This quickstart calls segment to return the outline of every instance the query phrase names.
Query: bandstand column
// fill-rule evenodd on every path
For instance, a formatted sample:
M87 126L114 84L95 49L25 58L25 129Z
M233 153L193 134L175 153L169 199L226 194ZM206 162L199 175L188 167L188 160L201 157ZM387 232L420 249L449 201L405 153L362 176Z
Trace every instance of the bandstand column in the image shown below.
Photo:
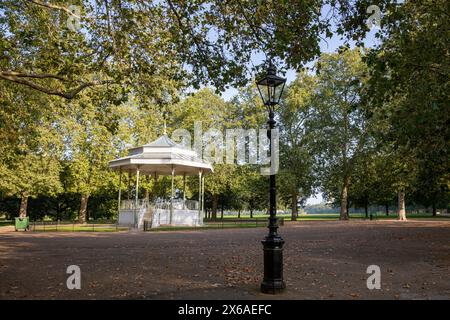
M201 208L202 194L202 172L203 171L199 170L199 193L198 210L198 218L199 222L201 218L201 214L202 210Z
M127 194L128 204L126 205L131 206L130 201L129 201L131 197L130 198L131 190L131 179L132 173L131 175L131 170L128 170L128 179Z
M202 173L202 196L201 211L203 215L204 209L204 196L205 184L204 186L205 181L205 177Z
M121 192L122 176L122 170L120 166L119 168L119 182L118 199L118 214L120 214L121 197Z
M173 165L172 164L171 179L171 195L170 212L170 219L169 223L171 226L173 218L173 214L174 208L173 209L174 191L174 179L175 169Z
M204 217L205 211L204 206L205 200L204 196L205 190L205 175L202 175L202 202L201 206L202 210L202 214Z
M186 173L184 173L183 176L183 209L186 209L185 203L186 199L185 190L186 192Z
M139 165L136 170L136 180L135 205L135 222L136 228L138 225L138 205L139 187L139 175L140 171L139 170Z

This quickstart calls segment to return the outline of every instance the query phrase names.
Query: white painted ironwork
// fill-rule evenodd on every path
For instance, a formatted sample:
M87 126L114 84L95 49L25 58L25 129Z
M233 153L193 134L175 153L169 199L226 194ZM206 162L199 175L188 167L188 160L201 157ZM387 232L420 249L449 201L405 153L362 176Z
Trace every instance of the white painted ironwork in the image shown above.
M204 160L194 151L177 144L165 134L151 143L138 147L129 149L128 156L116 159L109 163L110 169L119 171L119 194L118 199L119 223L132 225L140 230L143 226L145 221L153 227L164 225L202 225L203 221L204 183L204 175L213 172L212 165ZM139 174L154 175L156 184L158 175L172 175L170 200L157 199L154 203L148 203L146 199L139 199ZM199 201L185 200L185 194L186 176L193 176L199 174ZM132 201L129 191L127 194L128 200L121 200L121 171L128 171L128 184L131 180L131 173L136 172L136 182ZM183 175L183 199L175 199L174 180L175 174ZM127 189L130 190L130 184Z

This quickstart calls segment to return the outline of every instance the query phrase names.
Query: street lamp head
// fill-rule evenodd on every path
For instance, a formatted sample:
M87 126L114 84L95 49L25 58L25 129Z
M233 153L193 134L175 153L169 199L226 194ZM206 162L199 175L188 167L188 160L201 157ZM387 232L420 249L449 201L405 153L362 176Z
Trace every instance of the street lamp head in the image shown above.
M265 106L267 106L271 111L273 107L279 103L286 81L286 79L276 75L276 69L272 62L269 62L269 66L267 72L265 76L256 82L258 90Z

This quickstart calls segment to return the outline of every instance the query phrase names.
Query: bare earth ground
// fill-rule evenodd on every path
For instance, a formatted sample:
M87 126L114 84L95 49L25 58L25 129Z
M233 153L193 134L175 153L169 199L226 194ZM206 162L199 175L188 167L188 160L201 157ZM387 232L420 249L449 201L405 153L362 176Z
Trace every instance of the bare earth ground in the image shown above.
M262 246L260 242L266 233L266 228L134 233L130 232L106 233L51 233L11 232L5 227L0 232L0 299L256 299L450 299L450 221L353 221L347 222L324 221L288 223L279 230L286 242L284 253L285 278L288 288L282 295L272 296L259 293L262 270ZM66 267L73 264L81 266L82 290L68 290L66 286ZM381 267L381 290L368 290L366 286L366 268L373 263Z

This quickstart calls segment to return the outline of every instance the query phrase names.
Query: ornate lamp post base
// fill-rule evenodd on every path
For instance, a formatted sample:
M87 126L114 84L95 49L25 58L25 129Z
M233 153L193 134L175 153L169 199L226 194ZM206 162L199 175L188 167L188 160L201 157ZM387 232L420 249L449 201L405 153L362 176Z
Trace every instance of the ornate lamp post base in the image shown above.
M276 235L277 236L268 236L262 241L264 253L264 278L261 284L261 293L274 294L281 293L285 289L286 285L283 279L283 248L284 240L280 236Z

